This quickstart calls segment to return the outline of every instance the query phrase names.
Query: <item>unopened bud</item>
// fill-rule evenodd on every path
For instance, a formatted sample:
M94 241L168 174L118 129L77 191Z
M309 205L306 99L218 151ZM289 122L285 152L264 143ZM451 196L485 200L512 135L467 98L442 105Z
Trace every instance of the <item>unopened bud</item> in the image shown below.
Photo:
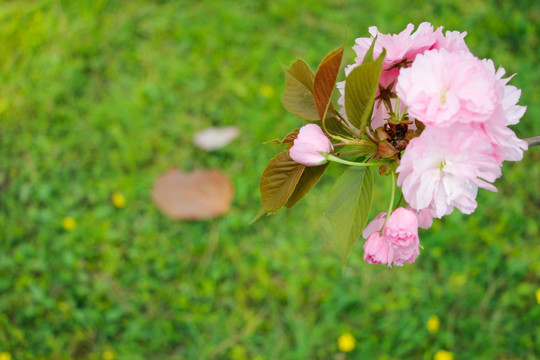
M383 158L394 158L397 152L395 148L389 143L387 141L383 141L378 144L378 154Z

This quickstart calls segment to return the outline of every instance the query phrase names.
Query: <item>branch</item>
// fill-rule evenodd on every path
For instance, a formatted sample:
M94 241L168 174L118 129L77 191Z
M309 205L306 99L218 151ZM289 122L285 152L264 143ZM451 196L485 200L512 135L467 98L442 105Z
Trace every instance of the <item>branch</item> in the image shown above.
M529 147L536 146L540 145L540 136L537 136L535 137L524 139L527 143Z

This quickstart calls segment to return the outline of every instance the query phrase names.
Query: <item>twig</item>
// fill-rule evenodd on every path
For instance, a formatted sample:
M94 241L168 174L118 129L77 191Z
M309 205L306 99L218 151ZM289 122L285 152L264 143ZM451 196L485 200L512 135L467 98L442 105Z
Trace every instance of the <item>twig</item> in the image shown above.
M535 137L524 139L527 143L529 147L536 146L540 145L540 136L537 136Z

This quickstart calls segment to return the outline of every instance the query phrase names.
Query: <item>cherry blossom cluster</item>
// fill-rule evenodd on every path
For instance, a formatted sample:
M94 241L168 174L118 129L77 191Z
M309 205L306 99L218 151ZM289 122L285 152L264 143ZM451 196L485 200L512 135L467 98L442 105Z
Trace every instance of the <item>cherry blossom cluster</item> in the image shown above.
M522 91L508 83L512 76L504 78L505 72L503 68L496 69L492 60L478 58L471 53L465 42L466 32L448 31L443 34L443 27L435 28L430 23L421 23L414 33L414 25L410 24L400 34L382 34L375 26L369 29L370 37L357 38L353 49L356 54L355 63L344 68L346 76L363 61L374 40L373 52L374 58L386 50L376 99L368 131L374 139L390 139L395 154L395 165L391 171L402 191L405 204L390 212L382 213L369 223L364 231L364 260L371 264L401 265L414 262L419 253L418 227L429 228L433 218L442 218L457 209L465 214L472 214L477 206L476 197L479 188L497 191L493 183L501 174L502 161L520 161L528 144L517 136L508 126L517 124L525 113L526 108L517 104ZM326 162L333 150L331 140L315 125L308 125L301 130L290 151L291 159L308 166L316 166ZM345 81L336 83L342 97L337 101L342 107L339 112L346 122L345 100ZM387 149L381 150L382 140L374 159L379 160Z

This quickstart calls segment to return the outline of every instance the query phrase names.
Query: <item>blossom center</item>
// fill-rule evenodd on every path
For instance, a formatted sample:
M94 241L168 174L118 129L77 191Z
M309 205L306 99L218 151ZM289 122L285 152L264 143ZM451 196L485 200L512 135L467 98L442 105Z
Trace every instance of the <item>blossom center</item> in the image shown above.
M439 171L440 169L441 173L446 165L446 161L444 160L442 160L439 165Z
M440 102L443 106L446 102L447 98L447 93L449 89L448 87L444 87L441 91L440 94Z

